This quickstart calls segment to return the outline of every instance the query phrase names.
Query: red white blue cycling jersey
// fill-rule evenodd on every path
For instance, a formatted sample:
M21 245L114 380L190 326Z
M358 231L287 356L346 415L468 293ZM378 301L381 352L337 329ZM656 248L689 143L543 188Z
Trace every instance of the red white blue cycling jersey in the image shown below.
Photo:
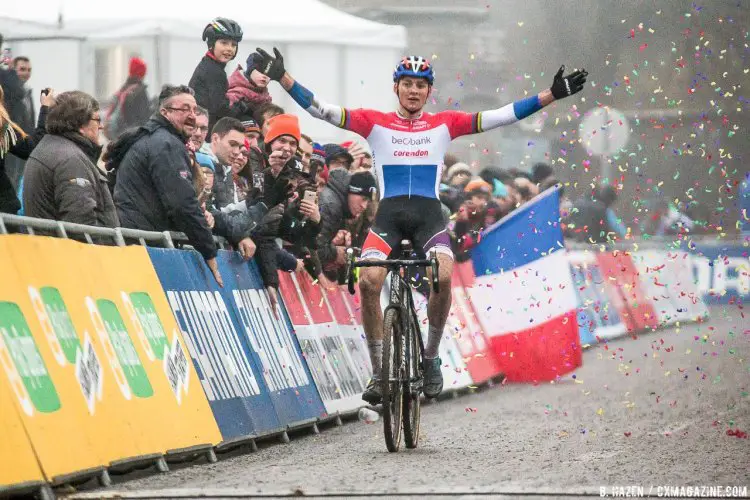
M460 136L477 132L475 122L478 115L455 111L446 111L435 114L423 113L421 117L414 119L404 119L396 112L384 113L372 110L359 109L351 110L343 109L343 127L364 137L372 150L373 162L382 198L406 195L438 198L443 159L451 141Z
M349 109L321 102L307 89L296 81L289 93L297 103L315 117L356 133L365 138L369 144L373 155L373 163L379 183L381 199L399 196L417 196L438 199L443 159L451 141L460 136L472 134L515 122L542 108L537 95L511 103L498 109L476 113L456 111L445 111L434 114L424 113L418 118L410 119L404 118L395 112L386 113L365 109Z

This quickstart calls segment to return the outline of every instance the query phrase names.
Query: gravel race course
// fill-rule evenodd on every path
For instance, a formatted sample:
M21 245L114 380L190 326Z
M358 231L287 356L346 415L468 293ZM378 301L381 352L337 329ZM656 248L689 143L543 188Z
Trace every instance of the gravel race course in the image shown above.
M262 444L258 452L233 452L219 457L218 463L180 466L165 474L152 473L114 478L112 488L80 492L68 498L116 497L121 498L249 498L255 496L398 496L421 493L498 497L599 496L599 487L642 485L646 495L657 496L657 486L750 486L750 441L743 432L750 432L750 322L741 305L711 306L711 318L702 323L688 324L594 346L585 351L583 368L559 381L538 386L507 384L423 406L420 448L388 454L382 436L382 421L370 425L355 420L340 427L328 427L318 435L300 434L289 444Z

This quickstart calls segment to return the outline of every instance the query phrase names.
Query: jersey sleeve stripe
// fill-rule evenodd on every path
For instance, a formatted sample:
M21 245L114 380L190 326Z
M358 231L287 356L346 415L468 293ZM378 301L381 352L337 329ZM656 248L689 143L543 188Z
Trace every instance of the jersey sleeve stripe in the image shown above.
M479 112L475 114L475 118L474 129L477 133L483 132L482 125L482 114L483 113Z
M343 128L348 129L350 118L350 113L343 107L341 107L341 119L338 125L339 128Z
M513 102L513 110L515 115L518 120L520 120L534 113L542 108L542 106L539 100L538 95L536 95L517 101Z

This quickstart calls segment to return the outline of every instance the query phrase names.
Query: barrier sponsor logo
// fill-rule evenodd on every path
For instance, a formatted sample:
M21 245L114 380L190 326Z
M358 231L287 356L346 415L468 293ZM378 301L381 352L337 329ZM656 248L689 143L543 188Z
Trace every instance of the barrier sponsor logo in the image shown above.
M188 390L189 376L189 371L188 362L181 345L176 335L175 335L170 349L164 349L163 368L169 382L170 387L175 395L178 404L181 404L183 393L187 394Z
M694 255L690 258L699 291L704 294L704 298L712 303L726 302L738 298L747 299L750 295L750 257L739 255L727 255L727 253L738 254L749 250L739 246L735 248L719 249L707 247L699 247L704 255Z
M77 349L75 364L75 374L80 386L90 414L94 415L96 399L101 401L103 389L103 369L99 359L92 345L90 335L86 332L84 338L84 345L83 350Z
M29 295L50 347L58 363L62 366L66 366L66 361L70 364L75 363L78 351L82 348L66 306L58 289L54 287L43 287L39 290L33 287L28 287Z
M122 291L121 296L127 312L132 322L137 328L136 334L140 341L150 361L157 359L161 360L164 359L164 354L169 345L168 339L152 300L148 294L143 292L135 292L128 294Z
M123 372L127 383L128 390L123 390L123 396L129 400L132 394L141 398L148 398L154 394L153 389L133 343L128 333L123 320L116 305L109 299L99 299L95 301L87 296L86 302L93 321L96 326L102 343L110 345L116 355L109 358L116 376ZM115 364L119 366L119 370L114 368ZM125 385L121 385L122 390Z
M27 415L32 416L35 411L43 413L51 413L60 409L61 405L59 396L25 318L17 304L10 302L0 302L0 361L23 410Z
M308 385L310 381L304 368L301 358L297 355L290 332L284 323L277 321L271 317L270 306L264 292L257 289L232 290L236 306L248 341L253 349L259 356L263 369L264 378L270 390L275 391Z

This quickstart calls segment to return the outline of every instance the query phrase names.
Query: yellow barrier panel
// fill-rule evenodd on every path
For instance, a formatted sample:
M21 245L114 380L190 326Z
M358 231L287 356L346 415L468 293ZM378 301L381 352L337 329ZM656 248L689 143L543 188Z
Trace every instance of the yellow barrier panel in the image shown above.
M29 482L36 482L45 480L39 466L30 443L14 405L5 377L0 376L0 444L0 491L9 486Z
M4 261L14 264L18 277L15 283L0 282L0 299L15 304L31 327L31 332L62 401L61 407L51 413L52 421L29 433L45 473L51 477L114 461L199 444L220 442L220 435L161 288L145 249L138 247L125 248L101 247L47 237L5 236L0 238L0 250L5 246L8 257ZM68 432L61 443L58 438L51 439L44 431L57 432L64 423ZM22 415L30 430L37 415ZM79 441L88 443L83 449L73 445ZM75 430L71 430L66 419L72 419Z

